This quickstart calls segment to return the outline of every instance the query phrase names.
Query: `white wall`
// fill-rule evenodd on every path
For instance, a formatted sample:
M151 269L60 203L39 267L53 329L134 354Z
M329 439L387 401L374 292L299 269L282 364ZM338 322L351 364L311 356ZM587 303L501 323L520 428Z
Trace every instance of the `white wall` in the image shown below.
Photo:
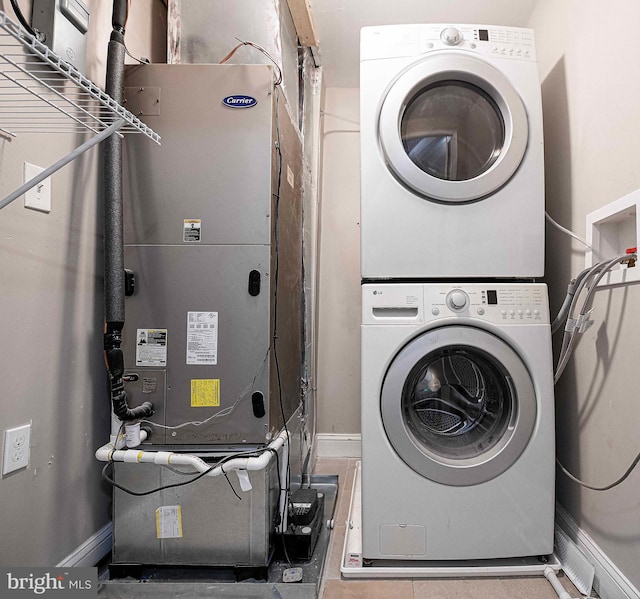
M360 433L360 245L359 220L360 216L359 119L359 88L327 88L324 102L321 196L319 270L318 344L318 364L317 381L318 417L317 432L322 433Z
M535 30L542 83L545 130L546 195L547 210L557 221L584 236L586 214L640 187L640 40L636 34L640 25L640 4L623 0L602 3L596 0L540 0L529 22ZM604 485L620 477L640 450L640 438L637 433L640 416L639 388L640 324L637 318L640 299L640 284L600 290L595 300L594 326L584 335L571 364L556 389L558 456L565 466L591 485ZM582 489L558 473L558 500L636 587L640 589L640 467L622 485L606 493ZM554 229L547 229L547 278L550 284L552 308L558 308L568 281L584 267L582 247Z

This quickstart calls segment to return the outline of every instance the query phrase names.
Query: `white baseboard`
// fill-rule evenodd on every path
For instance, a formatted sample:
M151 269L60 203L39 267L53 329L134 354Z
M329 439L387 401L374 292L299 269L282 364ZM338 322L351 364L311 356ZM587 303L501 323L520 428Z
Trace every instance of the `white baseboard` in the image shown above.
M581 529L566 510L559 505L556 505L556 525L564 531L570 540L595 568L594 588L601 599L640 599L640 593L588 534Z
M317 433L315 439L316 443L317 457L322 458L332 457L337 458L361 458L361 434L343 434Z
M94 567L102 558L108 554L112 547L112 523L109 523L93 535L77 548L55 567Z

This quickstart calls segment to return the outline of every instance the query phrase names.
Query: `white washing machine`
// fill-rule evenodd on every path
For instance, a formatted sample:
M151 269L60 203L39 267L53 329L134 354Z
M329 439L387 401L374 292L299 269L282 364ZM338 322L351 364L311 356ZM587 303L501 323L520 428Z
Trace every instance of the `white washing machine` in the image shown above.
M551 343L547 291L545 284L499 284L494 282L466 284L363 284L362 365L362 534L363 558L402 560L465 560L549 555L553 552L554 518L555 442Z
M361 273L363 279L414 278L530 278L544 275L544 184L541 91L532 29L463 25L394 25L361 29L360 109L361 135Z

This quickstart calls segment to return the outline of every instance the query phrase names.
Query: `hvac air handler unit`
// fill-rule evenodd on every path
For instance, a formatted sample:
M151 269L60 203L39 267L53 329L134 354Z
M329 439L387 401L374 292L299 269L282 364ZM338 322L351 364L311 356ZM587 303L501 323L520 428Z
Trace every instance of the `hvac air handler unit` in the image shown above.
M264 65L138 65L127 68L125 80L126 107L162 134L162 147L150 148L134 139L125 146L125 203L124 214L125 266L128 271L127 323L123 333L126 391L133 405L151 400L156 413L142 424L150 433L139 449L187 452L215 462L216 457L264 448L287 424L292 486L299 478L308 448L301 388L303 342L302 276L301 139L274 79L272 67ZM284 457L280 455L262 471L235 476L204 477L192 484L138 497L114 490L114 563L265 566L272 555L274 530L280 520L278 481ZM180 482L182 475L155 464L115 464L115 481L138 490ZM230 485L239 493L250 483L251 489L240 502Z

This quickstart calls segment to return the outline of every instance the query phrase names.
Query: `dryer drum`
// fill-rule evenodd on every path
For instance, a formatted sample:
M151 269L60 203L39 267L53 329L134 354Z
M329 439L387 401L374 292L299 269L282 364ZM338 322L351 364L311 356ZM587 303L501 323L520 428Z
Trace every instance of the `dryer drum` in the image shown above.
M437 178L451 181L472 180L488 170L498 159L505 144L505 123L500 109L492 97L480 87L463 81L447 81L432 84L422 89L409 101L401 119L400 132L404 148L412 162L427 174Z

